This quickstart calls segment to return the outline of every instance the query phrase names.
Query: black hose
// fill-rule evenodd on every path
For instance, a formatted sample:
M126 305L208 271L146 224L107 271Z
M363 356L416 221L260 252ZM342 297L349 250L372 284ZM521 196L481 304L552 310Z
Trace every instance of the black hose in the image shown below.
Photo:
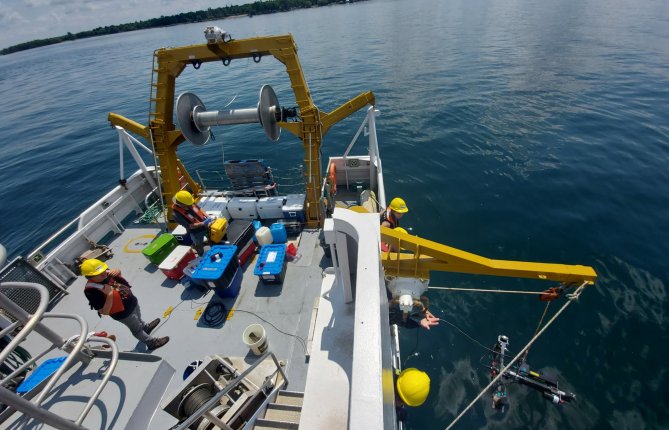
M220 302L213 302L208 305L205 310L203 317L203 324L210 327L214 327L222 324L225 320L228 312L224 304Z

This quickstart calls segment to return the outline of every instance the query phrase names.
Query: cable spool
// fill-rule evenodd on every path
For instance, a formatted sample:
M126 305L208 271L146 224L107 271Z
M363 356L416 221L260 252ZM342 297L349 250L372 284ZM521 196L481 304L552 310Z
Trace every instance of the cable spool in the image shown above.
M260 90L258 106L256 108L223 110L219 111L207 111L202 101L194 94L190 92L184 92L177 98L176 107L176 119L181 132L190 143L196 146L201 146L208 142L211 135L210 127L216 125L226 125L252 123L260 123L269 139L276 142L280 136L280 128L277 123L281 119L282 111L277 97L271 86L265 84Z
M213 386L207 382L193 387L183 395L178 407L178 418L181 420L186 419L196 412L199 408L210 400L214 395ZM199 419L189 427L192 428L197 428L203 419Z
M230 408L230 406L224 405L220 405L209 411L212 415L220 419L225 415ZM205 416L197 427L197 430L216 430L220 428L215 425L211 423Z

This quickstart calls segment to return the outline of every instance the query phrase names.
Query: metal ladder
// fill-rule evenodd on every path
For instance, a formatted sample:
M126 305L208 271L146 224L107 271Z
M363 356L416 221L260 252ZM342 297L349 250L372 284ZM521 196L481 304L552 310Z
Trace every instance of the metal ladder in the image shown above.
M260 430L283 429L298 429L304 397L304 393L300 392L281 390L274 401L267 405L264 417L256 420L254 430Z

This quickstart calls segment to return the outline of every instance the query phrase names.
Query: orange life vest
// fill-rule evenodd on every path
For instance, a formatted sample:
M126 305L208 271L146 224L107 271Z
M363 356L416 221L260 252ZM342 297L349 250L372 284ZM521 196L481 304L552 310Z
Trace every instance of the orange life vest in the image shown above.
M109 312L109 316L124 311L125 307L122 301L121 294L117 288L112 287L112 306ZM85 289L95 289L100 291L104 295L103 289L106 285L90 282L88 282L85 287ZM106 300L106 294L105 296L105 302Z
M330 192L331 196L335 195L337 191L336 176L336 168L334 163L331 163L329 169L329 174L328 176L330 180L330 187L331 185Z
M175 211L179 213L189 220L191 224L204 221L207 217L207 215L199 206L195 205L191 205L190 207L186 208L180 205L174 204L172 206L173 211Z
M397 227L399 227L399 221L393 214L392 210L388 209L387 209L381 214L380 219L380 224L383 224L384 220L390 223L390 228L393 229Z

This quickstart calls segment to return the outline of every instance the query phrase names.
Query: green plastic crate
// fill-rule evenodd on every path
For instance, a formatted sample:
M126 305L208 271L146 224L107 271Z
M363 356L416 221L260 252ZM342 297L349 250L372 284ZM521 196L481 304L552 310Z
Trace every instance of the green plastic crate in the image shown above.
M164 233L157 238L146 247L142 252L151 263L158 265L179 245L176 239L172 234Z

